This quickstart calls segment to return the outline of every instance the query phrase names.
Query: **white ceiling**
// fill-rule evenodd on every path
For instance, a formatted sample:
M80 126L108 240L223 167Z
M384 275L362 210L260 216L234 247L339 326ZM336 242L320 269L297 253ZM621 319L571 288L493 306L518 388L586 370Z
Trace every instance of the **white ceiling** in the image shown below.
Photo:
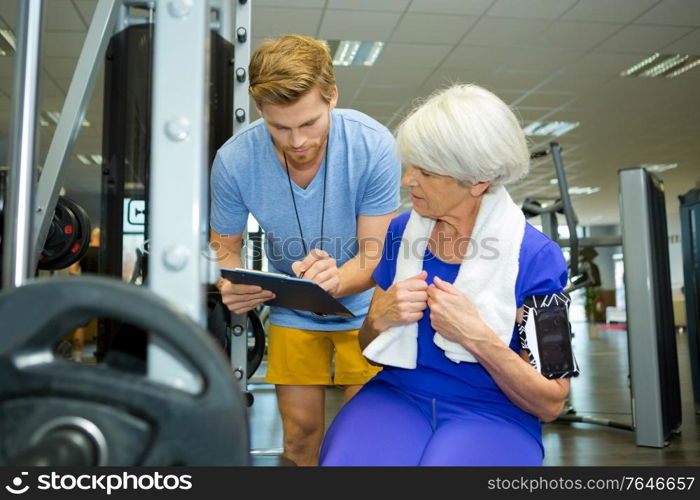
M693 188L700 179L700 66L674 79L621 78L618 73L654 52L700 54L700 0L252 0L254 47L265 37L297 32L320 38L382 40L387 44L375 67L337 67L341 106L360 110L394 128L415 100L452 81L474 82L492 90L516 109L525 126L535 120L580 121L580 127L559 138L570 185L601 187L600 193L572 198L580 220L587 225L618 222L617 170L643 163L679 163L679 168L660 174L666 185L668 213L677 214L677 196ZM42 111L60 110L97 0L46 0L46 20L43 44ZM551 158L534 161L530 175L511 189L514 198L556 196ZM100 153L102 81L100 76L87 116L92 126L81 130L76 153ZM0 141L7 141L13 66L13 57L0 57ZM70 193L97 192L100 183L98 168L84 166L73 157L66 186ZM0 26L13 28L17 0L0 0ZM41 151L45 155L54 128L42 126ZM532 151L544 148L552 138L531 138Z

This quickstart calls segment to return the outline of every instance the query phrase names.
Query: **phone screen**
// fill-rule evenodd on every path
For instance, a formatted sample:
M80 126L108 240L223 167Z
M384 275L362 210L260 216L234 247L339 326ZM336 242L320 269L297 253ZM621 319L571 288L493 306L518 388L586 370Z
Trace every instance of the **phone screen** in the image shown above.
M539 355L543 374L551 376L566 373L574 370L570 331L567 312L565 307L552 307L539 310L535 318L535 323Z

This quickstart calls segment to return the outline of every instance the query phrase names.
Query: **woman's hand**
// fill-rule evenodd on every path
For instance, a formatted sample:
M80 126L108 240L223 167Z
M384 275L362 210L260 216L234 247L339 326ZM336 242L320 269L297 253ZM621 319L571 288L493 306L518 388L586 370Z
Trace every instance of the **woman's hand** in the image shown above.
M436 276L433 283L427 289L428 300L427 304L430 308L430 318L432 328L448 340L458 343L468 350L470 346L480 341L491 338L494 334L484 323L474 305L454 286Z
M472 353L493 378L498 386L514 404L523 410L536 416L545 423L557 418L564 406L569 388L569 379L547 379L531 367L526 353L518 355L507 345L499 340L494 332L484 323L474 305L451 284L436 277L428 290L428 305L432 311L430 317L432 327L448 340L458 343ZM522 322L522 307L518 312L518 322Z
M384 292L376 296L369 313L368 317L376 331L382 332L392 327L417 322L423 317L423 313L427 306L428 295L427 293L428 285L426 281L427 271L422 271L418 275L396 283Z

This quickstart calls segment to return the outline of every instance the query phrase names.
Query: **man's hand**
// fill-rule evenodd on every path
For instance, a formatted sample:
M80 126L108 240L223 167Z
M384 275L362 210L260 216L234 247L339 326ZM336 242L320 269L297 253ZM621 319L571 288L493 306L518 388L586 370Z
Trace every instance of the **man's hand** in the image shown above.
M221 277L217 283L217 287L221 293L223 302L228 308L232 312L236 314L243 314L255 308L259 305L271 299L275 298L275 294L260 287L254 285L234 284Z
M340 292L340 273L335 259L331 258L327 252L318 249L314 249L301 261L297 261L292 264L292 270L298 277L313 281L334 297L338 297Z

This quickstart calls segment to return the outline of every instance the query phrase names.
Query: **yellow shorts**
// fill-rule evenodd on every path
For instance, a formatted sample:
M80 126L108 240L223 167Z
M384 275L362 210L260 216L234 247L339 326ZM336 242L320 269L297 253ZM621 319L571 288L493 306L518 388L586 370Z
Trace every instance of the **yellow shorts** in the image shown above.
M267 383L283 385L352 385L363 384L373 377L381 368L372 365L362 356L358 341L358 330L332 331L322 331L306 330L270 325L268 329L268 367L265 379ZM334 373L331 377L331 361L334 350L335 354Z

